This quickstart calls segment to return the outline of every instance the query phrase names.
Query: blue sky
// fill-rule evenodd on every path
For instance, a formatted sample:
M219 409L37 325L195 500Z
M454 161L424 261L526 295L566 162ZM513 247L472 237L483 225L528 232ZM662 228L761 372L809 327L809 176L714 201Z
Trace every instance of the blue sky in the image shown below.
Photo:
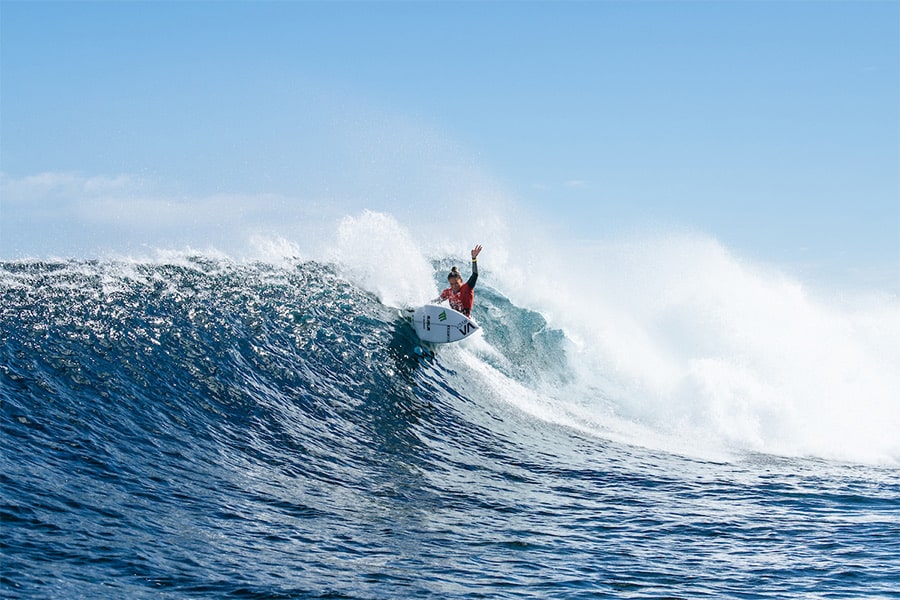
M179 2L1 2L0 10L0 167L0 258L53 254L90 254L118 243L187 243L191 235L246 220L272 224L325 212L371 208L402 215L430 196L472 195L471 204L499 195L573 238L591 240L643 229L694 229L753 259L837 273L865 272L875 285L897 286L900 279L900 3L896 2ZM152 229L138 225L174 204L179 206Z

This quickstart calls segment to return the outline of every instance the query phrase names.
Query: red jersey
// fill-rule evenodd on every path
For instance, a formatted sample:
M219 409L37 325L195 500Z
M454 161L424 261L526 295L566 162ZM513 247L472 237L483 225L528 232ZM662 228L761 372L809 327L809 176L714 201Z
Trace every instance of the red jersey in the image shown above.
M469 317L474 301L474 291L468 282L461 285L458 292L453 292L452 288L448 288L441 292L440 299L449 299L450 306L455 310Z

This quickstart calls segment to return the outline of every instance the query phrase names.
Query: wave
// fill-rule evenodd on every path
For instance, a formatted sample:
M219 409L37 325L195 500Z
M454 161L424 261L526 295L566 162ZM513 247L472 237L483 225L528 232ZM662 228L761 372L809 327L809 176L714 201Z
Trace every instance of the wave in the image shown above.
M576 326L520 302L525 293L483 266L474 315L483 325L481 337L440 349L433 361L415 356L415 333L374 288L405 289L411 297L431 294L454 257L428 260L421 251L375 273L338 243L332 262L296 258L292 246L276 244L289 252L279 260L240 262L216 254L166 253L154 260L22 261L0 263L0 374L2 518L7 552L0 583L12 597L118 597L224 595L255 597L514 596L540 587L565 596L625 589L663 589L683 580L715 590L734 590L734 570L748 570L747 556L767 556L764 564L752 564L750 585L781 597L821 588L821 566L845 572L840 557L854 551L853 576L829 579L831 591L889 590L895 543L867 544L872 539L893 540L896 470L759 456L755 445L724 435L702 415L681 429L653 419L651 385L631 389L586 335L603 319ZM815 454L891 458L896 448L873 437L864 445L854 438L832 440ZM381 215L346 222L351 247L354 227L397 226ZM428 282L400 275L407 260L427 262ZM709 390L683 395L684 411L711 401ZM696 561L697 545L734 560ZM654 559L635 571L635 552ZM386 234L385 243L397 249L403 240ZM722 519L737 497L742 509ZM795 422L786 420L778 429L788 436ZM695 456L735 461L723 466Z
M320 261L301 259L296 245L269 239L266 261L237 261L214 253L162 253L154 259L6 262L0 268L4 338L4 409L29 422L47 422L32 413L47 407L22 405L43 395L67 397L117 415L104 426L112 436L121 427L139 437L170 433L191 422L192 434L211 442L219 437L246 444L228 421L259 419L285 436L295 450L315 453L298 440L322 440L325 429L305 435L302 430L336 415L350 439L372 429L371 399L377 397L375 420L407 418L425 405L445 406L445 396L484 406L507 405L548 426L563 426L600 439L726 461L747 452L890 464L900 461L897 437L899 376L891 366L900 363L900 312L892 298L878 298L852 308L818 300L785 275L741 262L712 240L683 237L578 250L555 264L550 251L537 256L509 248L485 252L474 315L484 334L472 341L440 349L436 365L424 367L414 355L415 335L397 316L397 308L433 298L455 257L430 255L392 216L369 212L343 220L337 241ZM55 415L50 422L67 423L65 415Z

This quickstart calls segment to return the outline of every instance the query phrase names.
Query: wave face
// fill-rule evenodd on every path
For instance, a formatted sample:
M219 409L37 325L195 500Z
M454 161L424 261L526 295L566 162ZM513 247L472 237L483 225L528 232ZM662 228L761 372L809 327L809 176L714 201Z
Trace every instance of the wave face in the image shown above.
M440 350L432 361L415 356L416 335L355 271L319 262L239 263L219 257L184 255L156 261L21 261L0 264L2 447L2 553L0 588L12 598L231 597L245 598L532 597L710 596L752 598L846 596L895 597L900 568L900 485L895 466L795 457L718 445L715 453L691 452L630 412L612 371L592 370L573 328L551 327L544 313L517 304L482 277L475 314L484 337ZM439 283L449 261L437 260L426 273Z

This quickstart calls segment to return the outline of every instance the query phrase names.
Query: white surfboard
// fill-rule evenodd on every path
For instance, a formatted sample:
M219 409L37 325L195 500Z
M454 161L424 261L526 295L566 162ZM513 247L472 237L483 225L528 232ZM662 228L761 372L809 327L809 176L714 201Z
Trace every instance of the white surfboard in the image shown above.
M412 323L419 338L424 342L437 343L447 343L459 341L469 337L480 328L475 322L461 313L452 309L448 305L427 304L414 310L412 316Z

